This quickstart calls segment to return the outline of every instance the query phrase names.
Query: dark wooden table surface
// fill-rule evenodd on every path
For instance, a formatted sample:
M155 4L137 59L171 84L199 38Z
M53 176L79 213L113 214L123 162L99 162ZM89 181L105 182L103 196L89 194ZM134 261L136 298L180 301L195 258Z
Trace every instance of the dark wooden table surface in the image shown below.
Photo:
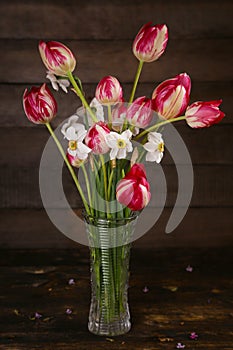
M0 250L1 271L0 310L0 349L41 349L45 350L102 349L133 349L137 350L176 349L178 343L184 344L186 349L215 349L228 350L233 349L233 307L232 288L233 284L232 271L233 262L232 253L232 248L212 249L168 249L148 251L132 248L129 296L132 321L132 328L130 332L123 336L112 338L94 336L88 332L87 325L90 297L89 264L89 255L88 248L79 247L75 250ZM190 340L190 332L196 332L198 340ZM188 265L194 268L192 272L185 271ZM76 284L69 285L68 281L73 278ZM36 312L43 316L38 319L34 317ZM69 316L66 312L67 308L73 311ZM148 293L143 289L148 286Z

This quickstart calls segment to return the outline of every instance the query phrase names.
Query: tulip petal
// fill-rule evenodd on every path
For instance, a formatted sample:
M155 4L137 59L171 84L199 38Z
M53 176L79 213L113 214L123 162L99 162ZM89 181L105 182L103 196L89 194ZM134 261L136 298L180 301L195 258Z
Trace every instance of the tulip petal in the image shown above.
M185 115L186 116L186 120L189 126L193 128L199 128L208 127L221 121L225 115L221 110L220 112L219 105L220 105L222 101L220 100L214 100L216 101L211 101L205 102L199 101L195 102L187 108Z
M137 59L141 61L148 62L152 62L158 59L163 53L166 47L168 39L168 29L165 24L152 26L150 21L142 27L135 38L133 45L133 52Z
M39 46L39 51L43 62L46 67L49 71L50 72L58 76L67 76L68 71L69 72L73 72L74 70L76 65L76 61L70 49L63 44L59 42L53 41L46 42L42 41L40 41Z
M189 97L191 86L191 82L190 77L185 73L183 73L178 75L173 78L165 80L165 81L158 85L152 94L152 104L153 108L158 114L162 118L169 119L177 117L183 113L187 107L189 102Z
M123 97L123 91L121 86L119 82L115 77L111 76L107 76L103 78L102 78L100 82L98 84L96 89L95 96L98 101L103 104L114 104L118 102L121 102Z
M25 113L28 119L32 122L36 124L42 124L50 122L56 115L57 111L57 105L55 100L52 94L46 84L44 84L40 87L32 87L30 91L25 90L23 96L23 105Z
M149 202L151 196L150 192L150 188L149 184L146 179L146 175L144 165L135 163L130 170L123 179L118 182L116 190L116 197L119 202L134 211L142 210Z

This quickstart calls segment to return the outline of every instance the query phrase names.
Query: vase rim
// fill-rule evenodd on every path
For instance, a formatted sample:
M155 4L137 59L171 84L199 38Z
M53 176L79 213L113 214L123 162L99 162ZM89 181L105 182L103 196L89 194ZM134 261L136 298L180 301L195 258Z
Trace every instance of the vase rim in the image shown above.
M108 224L115 223L119 225L127 224L128 223L135 220L138 217L139 213L140 212L132 212L129 217L113 218L102 218L87 214L88 213L84 210L83 209L82 214L83 218L86 223L91 224L95 223L100 225L103 224Z

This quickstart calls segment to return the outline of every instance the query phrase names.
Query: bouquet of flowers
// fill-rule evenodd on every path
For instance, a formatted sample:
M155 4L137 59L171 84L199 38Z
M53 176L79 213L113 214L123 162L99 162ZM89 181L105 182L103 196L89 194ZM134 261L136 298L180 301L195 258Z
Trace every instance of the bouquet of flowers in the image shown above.
M23 104L26 115L31 122L45 125L52 136L68 168L83 202L86 222L88 223L91 245L93 281L97 284L93 292L93 302L90 310L89 329L96 334L118 334L126 332L130 327L129 318L124 318L127 313L126 292L127 276L126 272L128 252L128 241L124 239L132 234L132 228L128 228L140 212L149 202L151 197L150 188L143 162L160 162L163 156L164 144L161 128L166 124L183 120L192 128L208 127L218 122L224 117L224 113L219 110L220 100L204 102L198 101L189 105L191 80L187 73L183 73L162 82L155 88L150 97L142 96L134 98L139 79L144 63L151 63L159 59L166 49L168 38L168 29L166 25L154 25L147 23L140 29L133 42L133 53L139 62L131 94L129 100L125 101L121 84L116 77L108 76L102 78L96 88L95 95L90 104L86 100L80 79L73 74L76 66L76 59L68 47L61 43L54 41L39 43L39 51L43 62L47 69L47 77L56 91L60 87L67 93L69 88L80 98L83 106L81 119L78 112L70 117L62 126L61 131L67 142L67 150L64 151L52 128L50 123L57 114L57 104L47 84L24 91ZM108 229L106 234L106 228L112 228L116 231L118 227L125 227L119 236L125 238L116 244L116 234L112 243ZM85 179L87 197L78 179L74 168L80 168ZM105 235L97 229L102 226L105 230Z

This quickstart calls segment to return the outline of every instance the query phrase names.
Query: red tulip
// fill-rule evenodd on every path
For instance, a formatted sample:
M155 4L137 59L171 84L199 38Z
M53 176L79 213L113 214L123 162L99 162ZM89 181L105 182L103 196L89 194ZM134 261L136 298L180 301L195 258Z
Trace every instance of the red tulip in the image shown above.
M53 41L46 42L42 41L40 41L39 46L39 51L43 62L47 69L54 74L60 76L67 76L68 71L69 72L73 72L75 68L76 64L76 61L74 56L70 49L63 44L59 42Z
M114 104L118 102L122 102L123 97L123 93L122 88L119 82L115 77L111 76L107 76L102 79L101 80L97 86L95 94L95 96L100 103L106 104Z
M23 96L23 105L25 113L28 119L32 122L36 124L43 124L51 121L55 116L57 112L57 105L56 101L53 96L46 84L44 84L40 87L32 87L30 91L26 89Z
M126 174L124 178L126 179L134 177L143 178L143 176L146 180L147 179L146 174L145 168L143 164L135 163L137 164L133 164L135 165L131 167L130 171Z
M118 182L116 190L116 197L119 202L129 208L133 211L137 211L141 210L149 203L151 196L149 183L147 182L146 175L143 164L139 164L135 163L131 169L123 179Z
M108 152L110 148L108 146L105 139L105 136L110 133L108 126L104 123L100 121L92 126L89 130L85 138L85 144L90 148L91 148L93 153L96 154L104 154Z
M219 108L218 108L222 101L223 100L214 100L216 101L203 102L199 101L192 104L188 107L185 114L188 125L193 128L199 128L208 127L221 121L225 115L221 110L220 112Z
M152 97L152 101L153 109L157 112L159 116L165 119L169 119L174 118L183 114L187 107L189 102L189 98L191 87L191 82L190 77L185 73L183 73L178 75L171 79L166 80L156 87L156 88L153 92Z
M137 59L141 61L148 62L152 62L158 59L162 55L165 50L167 44L168 38L168 29L165 24L152 26L150 21L142 27L138 33L133 43L133 52Z
M138 98L129 106L126 117L130 124L138 128L143 128L147 127L150 123L152 119L152 114L153 112L151 108L152 108L152 101L144 96Z

